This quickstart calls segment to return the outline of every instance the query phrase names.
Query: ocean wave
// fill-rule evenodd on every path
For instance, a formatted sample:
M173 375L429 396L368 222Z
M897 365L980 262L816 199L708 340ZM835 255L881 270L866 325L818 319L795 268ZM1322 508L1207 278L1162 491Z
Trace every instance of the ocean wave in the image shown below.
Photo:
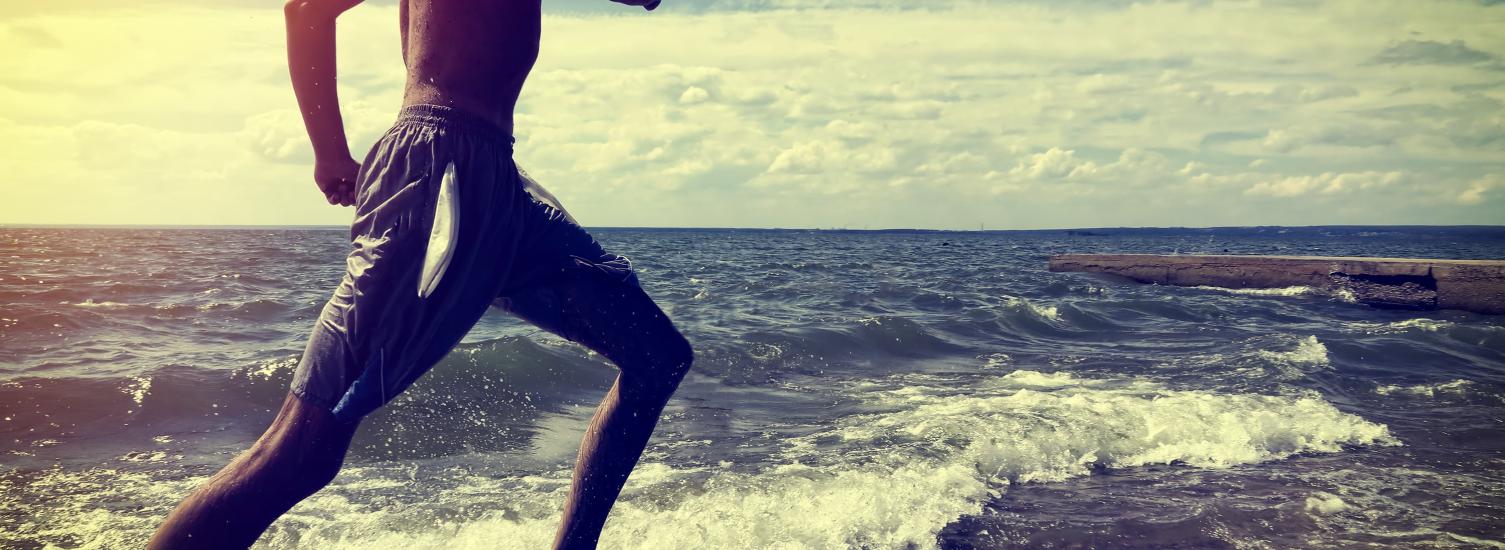
M1385 426L1343 413L1318 397L1269 396L1172 390L1146 380L1081 378L1068 374L1018 370L974 384L965 394L945 383L872 391L857 387L887 411L847 416L819 433L785 440L781 449L757 464L714 463L673 466L662 462L662 449L652 448L629 481L602 536L602 549L780 548L936 549L941 530L1019 483L1055 482L1093 474L1101 469L1166 464L1218 469L1312 453L1335 453L1350 445L1398 445ZM353 465L329 488L296 507L267 533L257 548L540 548L550 543L571 473L558 467L530 473L485 473L485 454L463 460L413 465L397 462ZM27 527L28 535L44 539L139 546L153 526L133 510L92 509L78 521L64 519L63 511L81 511L104 494L128 494L145 509L163 513L192 483L182 480L164 485L147 476L98 469L85 473L57 472L18 491L69 487ZM1309 505L1319 514L1336 507L1329 498ZM415 495L401 506L393 506L392 492Z
M1148 381L1128 379L1083 379L1067 374L1021 370L969 389L967 394L916 388L898 389L879 396L906 408L869 418L858 417L840 428L840 438L847 443L894 439L926 449L926 454L951 455L978 464L981 472L1018 481L1057 480L1088 474L1092 466L1123 467L1175 463L1216 468L1288 457L1302 452L1336 452L1344 445L1396 444L1385 427L1339 411L1321 398L1220 393L1168 389Z
M1231 288L1201 285L1193 287L1197 289L1222 292L1234 294L1262 296L1282 296L1286 297L1307 296L1322 293L1319 289L1309 286L1297 286L1270 288Z
M1322 531L1345 533L1339 538L1316 541L1304 537L1293 539L1289 547L1349 547L1358 539L1352 534L1361 534L1364 546L1383 548L1485 548L1498 533L1488 521L1464 522L1448 511L1451 507L1488 508L1499 502L1503 490L1491 473L1468 470L1430 470L1407 465L1360 461L1338 469L1313 471L1298 475L1298 485L1290 489L1306 493L1306 498L1295 502ZM1422 492L1439 496L1435 498L1416 498ZM1447 503L1439 510L1439 498ZM1481 461L1480 469L1489 470Z
M104 308L108 309L117 308L130 307L130 304L110 301L106 301L96 302L94 299L90 298L79 302L63 302L63 305L71 305L75 307L92 308Z
M1457 326L1455 322L1444 320L1418 317L1395 322L1354 322L1349 324L1350 328L1361 332L1373 334L1395 334L1413 331L1428 332L1437 332L1446 330Z
M1405 395L1430 398L1436 397L1442 394L1464 395L1477 390L1477 384L1471 381L1459 379L1447 382L1431 384L1424 384L1404 386L1400 385L1387 385L1379 386L1374 389L1376 394L1387 396L1401 396Z
M1300 365L1321 366L1330 365L1327 347L1314 336L1309 336L1298 341L1297 346L1293 349L1285 351L1278 351L1260 350L1256 353L1261 357L1273 362L1286 365Z
M357 458L404 458L438 456L478 449L504 448L526 435L508 427L519 419L561 406L573 400L598 399L615 375L615 370L570 344L555 340L506 337L461 345L386 408L369 418L352 451ZM0 382L0 436L0 451L30 452L48 441L87 438L109 444L124 442L138 443L160 433L152 431L168 424L177 429L221 429L228 424L242 430L261 429L284 398L300 356L290 354L234 369L208 369L171 365L146 374L124 377L25 377ZM393 447L389 440L405 440L408 445Z
M1009 306L1029 313L1043 320L1056 321L1061 321L1059 310L1056 306L1037 303L1023 298L1015 297L1009 297L1006 302Z
M1308 379L1332 371L1333 367L1328 348L1315 336L1268 335L1251 338L1229 349L1212 353L1169 358L1162 368L1181 372L1174 377L1187 380L1215 381L1229 389L1239 391L1267 391L1271 387Z
M203 478L170 480L144 471L128 471L117 468L91 468L79 471L51 469L36 473L31 479L24 475L0 475L0 510L26 512L26 521L0 529L0 546L11 548L70 548L107 549L144 547L150 535L177 500ZM141 503L140 508L123 503Z
M1319 492L1306 499L1304 509L1309 513L1325 515L1329 515L1349 509L1351 506L1336 495L1324 492Z
M163 302L157 301L125 302L87 298L76 302L63 301L58 304L90 311L108 312L116 319L128 319L134 316L168 317L172 318L195 317L205 314L223 314L233 318L254 321L273 320L290 312L293 307L280 301L271 299L255 299L240 301L208 301L192 300ZM216 288L202 295L213 295Z
M717 376L744 377L749 375L772 376L805 372L812 368L824 369L841 366L846 360L866 358L906 358L938 356L964 349L962 345L950 341L946 335L926 324L902 316L870 315L804 328L776 331L760 331L745 333L735 343L703 345L697 351L697 370Z
M1254 296L1299 297L1307 296L1326 297L1349 303L1357 303L1357 297L1352 291L1340 288L1331 289L1308 286L1297 286L1266 288L1231 288L1204 285L1192 287L1201 290L1206 290L1234 294Z
M599 546L604 549L797 548L934 548L937 529L963 514L977 512L975 501L983 497L967 468L953 467L943 471L927 468L906 468L889 471L830 471L798 465L789 465L754 475L729 474L717 476L682 496L667 495L668 490L694 477L694 471L669 471L644 484L635 482L614 509ZM510 519L499 513L478 520L423 530L381 529L361 533L339 527L313 539L318 547L343 548L399 547L410 548L547 548L558 520L553 516ZM529 494L513 494L518 498L546 502L563 500L552 493L548 501ZM297 540L307 542L312 538L300 533ZM653 464L638 469L652 471Z
M936 548L939 531L962 516L980 512L984 502L1016 483L1059 481L1092 474L1098 467L1127 468L1160 463L1213 469L1284 458L1297 454L1336 452L1348 445L1398 445L1385 427L1339 411L1319 398L1235 395L1169 390L1145 381L1077 378L1069 374L1016 370L961 396L946 387L908 387L871 394L877 403L897 410L847 417L830 430L788 440L769 467L742 473L731 463L685 469L647 462L634 474L603 535L601 548L643 549L716 548ZM546 547L555 526L566 473L510 482L514 489L493 492L510 483L490 478L465 491L509 504L508 509L468 521L409 528L390 516L364 528L340 523L375 511L358 506L308 531L288 532L285 541L341 548L400 546L410 548Z

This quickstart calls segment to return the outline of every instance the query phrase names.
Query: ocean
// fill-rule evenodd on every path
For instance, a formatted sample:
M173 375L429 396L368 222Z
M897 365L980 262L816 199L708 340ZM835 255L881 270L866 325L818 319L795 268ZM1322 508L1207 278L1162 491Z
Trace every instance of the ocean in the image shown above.
M1096 275L1046 272L1047 256L1067 252L1218 253L1505 259L1505 228L1266 228L996 232L594 229L606 248L633 258L645 287L691 340L698 358L612 514L600 546L611 549L1328 548L1505 548L1505 318L1462 312L1375 309L1311 288L1241 290L1143 285ZM139 548L176 501L259 435L279 406L313 320L342 274L347 232L322 228L0 228L0 548ZM365 421L339 479L272 525L257 548L546 548L553 536L578 440L615 371L602 357L494 311L445 360L394 403Z

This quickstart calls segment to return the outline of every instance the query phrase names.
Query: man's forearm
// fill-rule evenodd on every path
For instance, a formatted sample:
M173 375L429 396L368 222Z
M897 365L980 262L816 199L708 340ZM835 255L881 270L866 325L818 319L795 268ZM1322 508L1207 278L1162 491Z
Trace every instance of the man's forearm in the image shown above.
M350 157L339 107L336 82L335 29L336 16L355 2L343 1L331 7L330 2L315 0L291 0L285 6L288 58L291 79L305 127L311 139L316 158L325 159L342 159Z

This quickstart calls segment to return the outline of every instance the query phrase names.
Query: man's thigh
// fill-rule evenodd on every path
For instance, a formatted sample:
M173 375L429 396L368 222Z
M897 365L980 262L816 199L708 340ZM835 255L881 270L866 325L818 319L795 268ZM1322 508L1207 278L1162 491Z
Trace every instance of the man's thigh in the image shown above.
M582 345L608 358L625 372L648 375L663 375L675 370L687 368L692 358L689 344L664 312L636 282L635 277L625 281L611 275L583 270L568 270L556 279L509 292L497 298L493 305L545 330Z
M627 258L607 251L582 227L538 183L520 174L528 194L517 211L522 229L512 276L499 291L493 305L537 326L602 354L627 372L666 374L674 369L687 368L692 357L688 343L650 296L640 287L636 273Z
M342 421L355 421L396 397L450 351L484 312L513 269L515 217L508 215L524 199L512 162L467 150L464 143L445 143L441 133L423 130L406 142L396 130L377 145L381 148L396 140L393 152L371 157L389 159L364 177L344 279L323 310L293 381L293 393L331 412Z

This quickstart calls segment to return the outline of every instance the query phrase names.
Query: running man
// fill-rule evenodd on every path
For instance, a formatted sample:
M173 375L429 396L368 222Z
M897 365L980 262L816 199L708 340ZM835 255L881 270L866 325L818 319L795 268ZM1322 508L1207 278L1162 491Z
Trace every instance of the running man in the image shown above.
M694 359L690 345L640 286L626 258L606 252L547 192L520 172L512 157L512 110L539 51L542 0L401 0L402 51L407 69L404 104L394 124L358 165L348 150L336 94L335 19L362 0L290 0L286 5L288 57L295 94L315 152L314 180L329 203L356 207L346 274L317 321L278 417L256 443L184 500L168 517L150 542L150 548L246 548L284 512L335 478L360 420L398 395L450 351L491 305L604 355L621 371L596 412L582 443L554 548L594 548L607 515L645 446L666 403ZM652 10L659 0L611 0Z

